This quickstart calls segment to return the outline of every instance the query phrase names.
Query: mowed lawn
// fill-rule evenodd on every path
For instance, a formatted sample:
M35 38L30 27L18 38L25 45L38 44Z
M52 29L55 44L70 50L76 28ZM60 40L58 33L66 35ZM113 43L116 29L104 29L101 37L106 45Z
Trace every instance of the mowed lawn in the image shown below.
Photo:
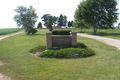
M84 29L83 27L83 33L93 35L106 37L111 38L119 39L120 41L120 29L115 29L117 28L113 29L98 29L96 34L95 35L93 29ZM79 29L81 28L77 29L76 28L71 30L76 31L81 33L81 29Z
M46 37L45 33L50 31L46 30L48 29L42 29L44 30L39 30L39 32L34 35L27 35L24 33L9 37L0 41L0 61L1 61L6 64L4 66L0 66L0 73L4 74L4 75L8 76L17 80L119 80L120 78L120 50L119 50L116 48L103 43L92 39L81 37L79 37L77 38L78 42L82 42L95 51L96 55L86 58L69 59L65 59L47 58L43 58L35 57L32 55L30 55L29 50L37 46L44 45L46 45Z

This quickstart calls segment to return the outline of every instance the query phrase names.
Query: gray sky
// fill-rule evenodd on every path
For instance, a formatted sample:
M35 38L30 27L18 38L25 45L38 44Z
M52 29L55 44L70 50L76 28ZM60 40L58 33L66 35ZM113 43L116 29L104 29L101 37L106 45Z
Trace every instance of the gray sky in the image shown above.
M13 19L13 18L15 14L16 13L12 10L16 9L17 6L21 6L22 5L27 7L31 5L35 8L33 9L36 9L36 14L37 12L39 19L38 17L37 22L36 24L41 21L42 21L41 18L44 14L50 14L54 16L54 15L56 16L60 16L58 15L62 14L67 16L67 20L69 21L74 20L74 13L77 7L77 5L83 0L2 0L0 3L0 11L1 9L0 18L0 28L17 28L16 23ZM120 5L119 5L116 7L120 9ZM117 21L120 22L120 20ZM120 13L120 10L119 11Z

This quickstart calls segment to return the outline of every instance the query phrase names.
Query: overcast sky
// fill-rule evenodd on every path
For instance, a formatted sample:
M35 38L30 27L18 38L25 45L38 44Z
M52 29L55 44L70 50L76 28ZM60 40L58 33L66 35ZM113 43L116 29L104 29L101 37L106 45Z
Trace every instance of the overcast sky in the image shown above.
M15 14L16 13L12 10L16 9L17 6L22 6L22 5L27 7L31 5L32 5L35 10L36 8L36 13L37 13L39 18L37 19L37 23L42 21L41 18L44 14L50 14L54 16L54 15L56 16L60 16L58 15L62 14L67 16L67 20L69 21L74 20L74 13L77 7L77 5L83 0L2 0L0 3L0 11L1 9L0 16L0 28L17 28L16 23L13 19L13 18ZM119 5L116 7L120 9L120 5ZM118 21L119 23L120 21L120 20ZM120 4L120 1L119 2ZM120 13L120 10L119 11Z

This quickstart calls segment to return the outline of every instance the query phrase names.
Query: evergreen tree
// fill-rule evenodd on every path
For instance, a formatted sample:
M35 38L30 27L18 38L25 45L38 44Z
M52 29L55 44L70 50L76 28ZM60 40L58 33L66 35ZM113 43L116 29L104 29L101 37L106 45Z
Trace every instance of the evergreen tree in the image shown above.
M66 28L67 20L67 16L64 15L63 18L63 26L65 26Z
M65 25L63 25L64 23L63 24L64 19L62 14L61 14L58 19L58 25L60 28Z
M49 30L50 32L52 29L52 23L53 22L49 21L48 20L47 27Z
M37 27L38 29L42 28L42 24L43 23L39 22Z
M58 17L54 16L52 17L52 21L54 25L54 28L56 23L57 25L57 21Z
M71 22L69 20L68 22L68 27L70 27L71 26Z
M73 21L71 21L71 25L73 28Z

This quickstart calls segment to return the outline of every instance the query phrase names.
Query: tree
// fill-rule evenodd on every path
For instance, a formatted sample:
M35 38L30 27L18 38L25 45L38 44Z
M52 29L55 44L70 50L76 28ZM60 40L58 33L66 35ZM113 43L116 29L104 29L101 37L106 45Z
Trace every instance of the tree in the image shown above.
M52 23L54 24L54 28L56 23L57 25L57 21L58 17L54 16L52 18Z
M67 16L64 15L63 18L63 26L65 26L66 28L67 20Z
M47 24L47 28L49 29L50 32L52 29L52 22L50 20Z
M79 23L78 25L79 21L74 21L73 24L74 27L75 25L75 28L80 28Z
M42 24L43 23L39 22L37 27L38 29L42 28Z
M71 25L73 28L73 21L71 21Z
M80 19L82 23L86 25L91 27L92 26L94 30L94 33L96 33L98 28L105 26L103 27L109 27L109 28L113 27L113 23L117 21L117 16L118 18L117 14L117 10L116 8L117 2L114 0L88 0L81 2L79 6L78 4L78 8L77 10L78 16L74 17L78 19L75 19L80 21Z
M106 17L105 17L107 25L110 27L112 27L113 23L115 23L117 21L118 17L118 12L117 14L118 9L116 9L117 4L117 0L104 0L101 4L103 10L107 10L106 11L105 14L106 12ZM105 9L104 8L105 6Z
M55 24L57 24L57 17L55 16L50 15L52 14L44 14L41 18L44 22L44 26L47 26L47 24L50 20L52 22L52 26L53 24L55 28Z
M48 14L44 14L41 18L43 22L44 20L44 26L47 26L47 23L50 21L52 21L52 15Z
M118 30L120 27L120 22L118 25Z
M68 27L73 27L73 21L68 21Z
M64 21L63 15L61 14L58 19L58 26L60 26L60 29L63 25L64 27L63 19Z
M32 33L33 34L37 32L37 30L33 28L31 28L29 32L29 34Z
M70 21L68 21L68 27L72 26L71 25Z
M28 36L30 29L32 29L34 27L38 17L36 13L35 14L35 9L31 6L28 8L27 8L23 6L18 6L17 9L13 10L17 13L14 17L15 22L16 21L18 27L23 26L21 27L25 28L26 33Z
M84 4L84 2L81 2L79 6L78 4L78 8L75 12L75 15L74 16L75 20L73 24L76 28L81 28L81 33L83 29L83 28L85 25L83 24L85 24L83 20L84 19L82 15L82 7Z

